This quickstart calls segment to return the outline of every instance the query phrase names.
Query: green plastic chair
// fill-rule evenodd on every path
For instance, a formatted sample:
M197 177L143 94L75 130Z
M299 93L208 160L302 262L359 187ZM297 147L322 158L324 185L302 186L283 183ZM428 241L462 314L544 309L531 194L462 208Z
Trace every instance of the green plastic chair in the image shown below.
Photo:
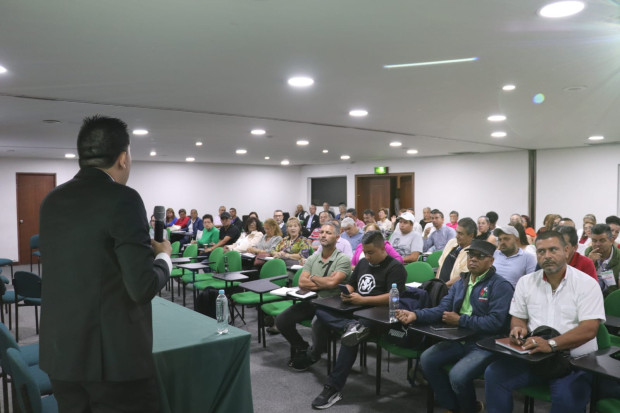
M242 271L242 262L240 253L236 251L229 251L223 254L223 250L220 247L221 253L216 254L215 259L211 256L209 257L210 265L213 271L219 273L225 272L225 265L226 259L228 264L228 272ZM210 287L217 289L225 289L227 285L225 281L213 278L213 274L198 274L202 277L194 285L195 290L203 290ZM236 286L240 284L240 282L233 282L232 287Z
M443 250L438 250L440 251L435 251L433 252L427 257L426 262L427 263L433 268L438 268L439 266L439 260L443 252Z
M174 268L170 274L171 286L171 300L174 301L174 285L172 280L176 279L180 282L181 277L186 274L190 274L190 278L192 273L181 268ZM197 244L191 244L185 249L183 253L183 257L188 258L195 258L197 255ZM178 294L181 295L180 288L180 283L178 286Z
M598 401L596 405L596 411L599 413L616 413L620 412L620 399L609 398L603 399Z
M620 317L620 290L614 291L605 298L604 303L605 313L612 316ZM610 335L611 345L615 346L620 347L620 337L616 335Z
M31 368L28 367L19 350L11 348L6 351L7 364L9 365L10 373L14 383L16 396L19 404L20 410L24 412L43 413L54 413L58 412L58 408L57 403L53 395L47 396L42 398L38 384L31 372Z
M274 318L293 305L294 305L295 301L293 300L284 300L282 301L277 301L263 304L262 309L265 314L274 317ZM297 287L299 282L299 278L304 268L300 268L296 273L293 279L292 286Z
M416 282L422 283L431 279L435 278L435 274L432 267L426 262L421 262L413 262L406 265L405 268L407 272L407 283Z
M405 347L402 347L388 341L385 334L382 335L377 338L377 348L376 371L375 378L376 376L376 395L380 395L381 379L382 350L384 349L388 352L388 356L392 354L407 359L407 372L409 372L413 365L413 360L416 360L416 366L413 375L414 380L418 370L419 360L424 350L422 349L413 349Z
M539 400L551 402L551 395L549 385L540 385L536 386L530 386L519 389L517 391L525 396L525 400L524 413L534 413L534 401ZM609 348L611 346L610 337L606 327L601 323L596 336L598 348L603 349ZM616 412L619 410L610 410Z
M259 276L260 279L274 276L287 274L286 263L277 257L276 259L270 260L265 263L261 269ZM260 295L250 291L234 294L231 297L234 303L237 303L243 306L250 305L256 305L260 303ZM282 297L268 293L263 295L263 303L282 300ZM275 284L281 286L285 286L287 279L285 278L280 280L274 281Z
M178 241L176 241L171 244L172 249L171 256L174 257L178 257L178 256L180 252L180 242Z

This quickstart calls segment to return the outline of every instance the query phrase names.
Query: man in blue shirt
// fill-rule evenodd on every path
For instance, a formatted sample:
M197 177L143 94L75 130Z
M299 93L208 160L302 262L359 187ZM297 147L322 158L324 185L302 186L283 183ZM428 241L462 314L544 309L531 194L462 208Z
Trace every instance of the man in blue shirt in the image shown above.
M442 212L437 209L431 210L431 221L435 230L429 236L430 227L424 231L424 243L423 252L430 252L443 250L448 241L456 237L456 233L454 229L444 225L444 216Z
M358 227L353 219L348 217L341 222L341 227L344 232L341 234L341 238L349 242L354 252L358 245L361 241L364 234Z
M536 257L530 253L526 253L518 247L517 241L518 239L518 231L513 226L507 225L506 226L495 228L494 233L498 240L498 250L495 251L494 256L495 260L494 265L498 273L509 281L515 287L519 279L526 274L533 273L536 269Z

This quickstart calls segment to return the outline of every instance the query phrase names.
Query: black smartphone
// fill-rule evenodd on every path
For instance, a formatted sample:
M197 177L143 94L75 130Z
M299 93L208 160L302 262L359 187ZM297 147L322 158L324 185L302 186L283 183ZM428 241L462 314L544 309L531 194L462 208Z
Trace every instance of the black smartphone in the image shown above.
M346 295L350 295L350 292L346 285L342 284L339 284L338 286L342 293L342 294Z

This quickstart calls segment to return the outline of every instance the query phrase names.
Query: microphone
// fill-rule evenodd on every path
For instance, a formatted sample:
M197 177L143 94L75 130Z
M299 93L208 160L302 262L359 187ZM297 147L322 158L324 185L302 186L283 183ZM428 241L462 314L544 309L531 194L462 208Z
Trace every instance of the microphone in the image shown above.
M157 242L163 242L163 232L165 229L165 206L155 206L154 211L154 216L155 220L154 227L154 240Z

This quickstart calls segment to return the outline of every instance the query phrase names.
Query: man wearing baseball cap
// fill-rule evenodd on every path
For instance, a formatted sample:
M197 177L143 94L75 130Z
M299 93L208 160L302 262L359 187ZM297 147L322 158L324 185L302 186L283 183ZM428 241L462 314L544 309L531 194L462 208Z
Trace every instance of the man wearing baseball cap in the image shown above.
M535 272L537 262L534 255L526 253L518 247L517 243L519 236L518 232L515 227L508 225L495 228L493 234L498 238L498 248L494 254L494 265L498 273L509 281L514 287L519 279L524 275Z
M424 242L420 234L413 230L413 226L415 219L413 215L409 212L405 212L399 216L399 233L395 232L390 239L390 242L394 248L403 258L405 264L417 261L419 256L422 252Z

